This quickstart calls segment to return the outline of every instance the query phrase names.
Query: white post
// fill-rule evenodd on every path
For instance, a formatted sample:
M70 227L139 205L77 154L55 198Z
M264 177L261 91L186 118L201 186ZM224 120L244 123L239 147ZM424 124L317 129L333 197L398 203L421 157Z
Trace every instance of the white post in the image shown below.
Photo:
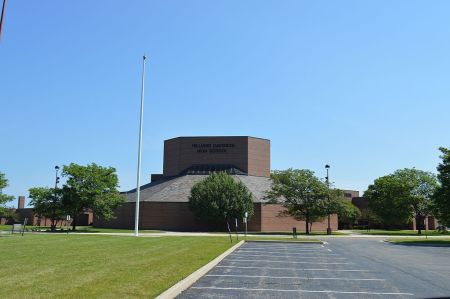
M139 135L138 154L137 177L136 197L135 220L135 236L139 235L138 230L139 232L139 213L140 191L140 178L141 156L142 133L143 121L144 98L144 87L145 69L146 57L144 53L143 60L142 72L141 93L141 97L140 118Z

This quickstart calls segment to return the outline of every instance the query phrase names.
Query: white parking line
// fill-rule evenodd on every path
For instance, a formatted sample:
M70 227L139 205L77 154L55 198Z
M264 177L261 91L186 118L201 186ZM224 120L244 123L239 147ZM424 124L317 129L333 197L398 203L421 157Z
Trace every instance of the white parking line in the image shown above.
M240 249L243 250L247 250L245 249L252 250L305 250L318 249L323 248L319 246L313 247L309 246L307 247L244 247Z
M326 271L345 272L370 272L370 270L360 269L339 269L319 268L300 268L272 267L252 266L231 266L219 265L215 267L218 268L225 268L246 269L257 269L278 270L299 270L306 271L304 270L315 271Z
M230 262L259 262L278 263L297 264L314 264L333 265L350 265L355 263L341 262L319 262L313 261L309 262L303 261L302 262L296 261L284 261L264 260L259 260L253 259L255 260L249 259L230 259L228 258L224 260Z
M309 249L318 249L322 247L319 247L324 245L319 245L317 246L308 246L290 247L244 247L241 249L262 249L260 250L269 249L286 250L292 250Z
M312 250L293 250L289 251L271 250L250 250L242 249L235 252L261 252L261 253L266 252L279 253L277 254L283 253L281 254L288 253L299 253L306 252L304 253L315 252L321 252L325 251L325 249L319 248L318 249Z
M222 287L190 287L193 289L204 289L221 290L225 290L248 291L264 291L283 292L287 292L310 293L320 293L343 294L355 294L378 295L394 295L411 296L415 295L411 293L386 293L378 292L356 291L345 291L323 290L316 290L318 291L310 290L296 290L278 289L274 289L252 288L242 288Z
M269 276L247 275L240 275L222 274L210 274L204 276L211 277L229 277L250 278L260 278L281 279L289 279L310 280L336 280L357 281L385 281L385 279L371 278L353 278L331 277L307 277L285 276Z
M321 244L316 244L318 245L310 246L275 246L246 246L243 248L257 248L261 249L266 248L271 248L286 249L290 249L307 248L321 248L319 247L323 245Z
M291 255L299 256L308 255L321 254L330 255L328 250L320 250L322 251L310 252L282 252L284 253L277 252L257 251L236 251L232 253L235 254L252 254L271 255L271 256L278 255L282 256Z
M241 250L275 250L284 251L288 250L293 251L310 250L320 250L324 247L312 247L294 248L251 248L245 247L243 248L238 249Z
M332 255L327 252L329 251L322 250L318 251L320 250L304 252L295 251L297 252L288 252L270 251L258 251L248 250L242 251L244 250L238 250L240 251L235 251L235 253L257 253L276 254L285 254L298 255L313 254L320 253L324 253L328 255Z
M280 258L289 258L289 257L297 259L319 259L323 258L342 259L346 259L348 258L330 256L328 255L323 257L317 256L300 256L300 257L292 255L282 255L284 256L280 256ZM243 257L248 257L252 256L257 257L274 257L274 255L258 254L246 254L232 253L234 254L230 254L229 257L238 257L236 256Z
M261 250L265 250L269 249L278 250L300 250L305 249L303 250L319 249L323 247L317 246L313 247L244 247L240 249Z

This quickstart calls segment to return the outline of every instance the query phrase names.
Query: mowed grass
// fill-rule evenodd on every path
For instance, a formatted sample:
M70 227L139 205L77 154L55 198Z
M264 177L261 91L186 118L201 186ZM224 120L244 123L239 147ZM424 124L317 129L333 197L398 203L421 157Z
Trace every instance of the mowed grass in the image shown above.
M402 236L417 236L419 231L415 230L384 230L374 229L369 231L365 230L352 230L353 232L361 234L370 235L383 235ZM428 235L429 236L443 236L450 235L450 234L446 233L442 233L434 230L422 230L422 236Z
M0 231L8 231L9 229L9 232L12 228L12 226L10 225L0 225Z
M142 237L138 238L125 236L42 234L28 234L23 237L19 235L0 236L0 298L152 298L193 272L219 255L231 246L229 239L225 237Z
M100 228L89 226L77 226L75 232L71 231L68 233L134 233L134 229L116 229L104 228ZM39 231L43 231L50 230L50 226L26 226L26 231L32 231L34 230ZM0 225L0 231L12 231L12 225ZM139 232L146 233L156 233L162 231L156 230L139 230ZM57 232L66 232L67 227L65 226L62 227L58 226L57 228Z

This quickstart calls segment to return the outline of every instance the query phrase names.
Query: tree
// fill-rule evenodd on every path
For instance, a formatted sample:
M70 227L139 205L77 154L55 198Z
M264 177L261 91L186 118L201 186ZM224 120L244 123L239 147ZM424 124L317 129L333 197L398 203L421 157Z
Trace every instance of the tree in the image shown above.
M419 235L424 227L424 219L430 214L432 206L432 197L437 187L437 182L435 176L431 173L411 168L413 169L406 169L398 170L392 174L376 179L373 185L370 185L364 195L369 201L369 208L373 211L388 225L393 225L401 223L408 223L415 217Z
M115 168L111 167L103 167L94 163L84 166L72 163L69 165L65 165L63 168L62 176L66 178L66 182L63 186L62 191L62 203L67 214L73 218L72 229L76 230L76 217L80 214L91 209L96 217L101 217L107 220L114 218L113 210L123 203L125 200L118 190L118 179Z
M29 188L29 197L32 199L30 203L33 207L33 211L37 213L41 217L45 217L51 219L51 231L56 231L57 221L64 218L65 212L62 202L61 189L55 190L55 188L39 187Z
M438 187L434 196L434 201L435 207L434 209L436 216L440 223L450 228L450 149L442 147L438 149L443 153L440 157L443 161L437 166L438 174L437 176L441 186Z
M287 209L286 212L297 220L301 220L305 221L305 231L307 235L310 232L308 224L321 218L327 215L327 211L324 207L330 207L326 203L328 192L327 185L314 175L313 171L301 169L289 169L282 171L274 171L271 176L273 182L272 189L268 191L267 196L272 202L281 204Z
M369 185L368 189L364 193L364 197L369 201L369 207L383 222L388 228L399 223L406 223L410 220L411 212L409 208L405 210L405 205L402 199L406 197L405 190L400 182L392 175L388 175L376 179L372 185Z
M375 213L369 208L365 208L367 209L361 209L360 211L361 215L360 216L357 220L359 224L364 222L367 227L367 230L370 230L371 227L376 227L381 225L382 221L379 216Z
M418 170L414 169L405 169L397 171L394 174L400 177L398 178L407 184L406 185L409 191L409 195L406 199L407 204L412 209L416 222L416 226L418 230L418 234L421 234L421 230L425 228L425 220L427 216L431 214L433 206L433 196L436 191L438 184L435 175L429 172Z
M14 197L9 195L3 194L3 189L9 186L8 181L4 173L0 172L0 215L9 216L10 216L10 214L8 208L5 207L6 203L14 199Z
M344 192L344 191L339 189L337 189L333 188L328 190L328 194L327 198L323 201L323 211L327 217L332 214L338 214L338 221L341 222L341 217L345 217L343 219L348 216L347 212L350 210L346 209L348 201L345 197Z
M337 213L338 215L339 227L344 226L348 226L346 227L352 228L353 224L361 217L361 212L358 207L357 207L347 200L341 200L339 203L339 207Z
M189 206L196 217L205 222L215 224L221 224L226 222L229 231L229 221L235 218L239 219L244 217L247 211L249 219L254 213L253 208L252 194L242 182L235 181L233 177L223 172L211 173L207 178L197 183L192 187L189 199Z

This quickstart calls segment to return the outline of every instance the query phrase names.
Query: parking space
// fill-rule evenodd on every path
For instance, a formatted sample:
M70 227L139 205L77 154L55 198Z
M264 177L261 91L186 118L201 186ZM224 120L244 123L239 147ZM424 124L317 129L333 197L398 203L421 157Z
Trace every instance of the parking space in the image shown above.
M226 258L190 288L180 295L179 298L389 298L411 298L414 294L397 288L378 271L376 272L350 259L344 254L336 252L327 244L311 243L303 243L247 242Z

